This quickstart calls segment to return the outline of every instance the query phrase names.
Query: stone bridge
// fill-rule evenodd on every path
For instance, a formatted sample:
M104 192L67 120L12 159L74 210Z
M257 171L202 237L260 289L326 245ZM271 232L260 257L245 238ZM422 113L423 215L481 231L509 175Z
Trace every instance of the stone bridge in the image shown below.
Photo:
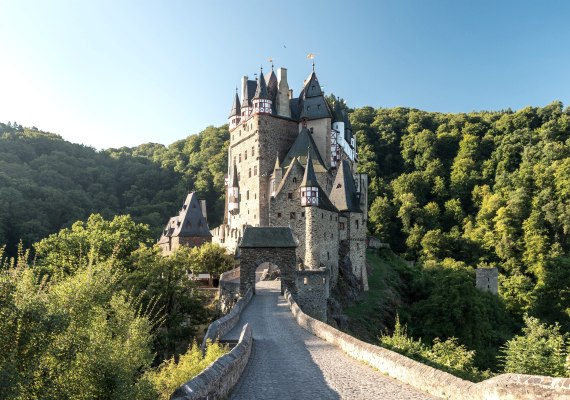
M261 281L256 284L256 294L243 312L237 325L223 338L237 340L244 324L248 323L251 326L255 342L247 365L240 379L232 392L231 399L401 399L430 399L434 398L411 387L385 376L366 365L350 357L335 346L312 335L298 325L291 312L285 297L280 294L280 281Z

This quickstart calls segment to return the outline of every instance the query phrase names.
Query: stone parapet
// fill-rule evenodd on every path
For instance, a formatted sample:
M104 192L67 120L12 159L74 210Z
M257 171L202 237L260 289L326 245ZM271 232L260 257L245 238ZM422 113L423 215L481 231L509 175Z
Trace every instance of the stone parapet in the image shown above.
M238 344L228 353L220 357L193 379L182 385L172 394L171 400L192 400L205 399L212 400L225 398L237 382L241 376L250 356L252 347L252 331L247 323L242 330Z
M253 295L251 287L246 293L232 308L228 314L216 320L210 324L204 337L201 347L202 351L205 351L207 340L215 341L230 331L238 322L242 312L250 301Z
M362 361L381 372L389 376L435 396L446 399L467 400L520 400L543 399L570 400L570 378L557 378L516 374L503 374L476 384L459 378L384 348L361 341L305 314L296 303L288 290L285 294L292 312L298 324L312 334L333 344L355 359Z

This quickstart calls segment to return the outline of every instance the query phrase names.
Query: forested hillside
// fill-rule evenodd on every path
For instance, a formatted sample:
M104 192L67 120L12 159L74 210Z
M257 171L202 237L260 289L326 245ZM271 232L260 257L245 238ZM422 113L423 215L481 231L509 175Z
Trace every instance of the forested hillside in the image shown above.
M225 167L225 147L228 133L226 127L215 128L211 127L197 135L190 136L167 147L157 144L145 144L135 148L110 149L98 152L92 148L68 142L57 135L10 123L0 124L0 243L6 245L8 254L13 255L19 240L23 240L25 247L78 220L84 220L92 213L99 213L108 218L120 214L130 214L135 221L149 224L156 238L170 216L176 213L188 190L195 190L208 201L210 222L215 224L220 219L223 203L221 197Z
M570 241L570 110L556 102L541 108L529 107L516 112L509 111L460 114L442 114L404 108L384 109L362 108L352 111L351 120L359 142L360 169L371 176L369 229L407 259L416 261L416 268L399 268L398 286L388 293L400 292L395 307L412 335L428 342L436 338L456 337L470 348L478 351L478 367L496 367L496 356L501 345L521 328L524 314L537 317L545 324L559 323L562 332L570 331ZM500 297L498 303L472 290L475 267L498 267L500 274ZM539 335L536 321L526 318L526 336ZM564 370L564 350L550 348L551 354L557 353Z

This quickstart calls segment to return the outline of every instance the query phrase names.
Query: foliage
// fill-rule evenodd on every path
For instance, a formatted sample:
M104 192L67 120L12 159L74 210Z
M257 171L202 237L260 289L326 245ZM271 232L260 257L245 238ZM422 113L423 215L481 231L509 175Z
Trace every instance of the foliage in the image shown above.
M217 343L208 343L206 351L204 355L195 341L188 349L188 351L180 356L176 364L174 357L163 362L159 367L144 374L138 385L141 400L144 399L152 400L157 399L165 400L169 399L174 390L200 373L218 358L228 352L228 348Z
M442 341L438 338L435 338L431 346L427 346L420 340L413 339L407 332L407 326L401 324L398 316L396 316L395 328L392 335L383 334L380 338L380 342L383 346L414 359L431 365L466 379L477 381L482 379L486 375L474 367L474 363L475 351L469 350L456 339L452 337Z
M160 249L156 246L151 248L141 247L132 254L132 271L126 275L124 286L130 291L140 294L142 303L148 306L152 305L164 315L164 322L157 328L154 348L160 361L181 353L189 344L191 340L197 333L196 328L210 319L211 315L204 306L207 301L205 295L196 288L188 273L192 258L192 251L186 247L182 247L168 256L163 256Z
M120 276L110 263L101 263L79 270L72 275L48 282L39 278L35 270L26 264L25 256L21 254L14 266L3 268L0 274L0 308L2 315L0 326L0 374L3 383L0 387L0 397L8 399L24 398L65 399L76 398L131 399L133 386L140 373L149 367L153 357L151 345L153 322L147 314L141 313L138 300L116 287Z
M212 226L220 222L223 210L223 183L227 162L225 158L228 135L227 127L214 128L210 127L202 132L175 143L168 147L158 144L144 144L134 148L109 149L102 151L65 141L58 135L16 125L0 123L0 243L6 245L8 255L15 255L17 244L21 239L26 247L76 221L86 219L91 213L100 213L105 219L120 214L130 214L136 222L150 225L153 236L157 237L164 225L179 207L187 192L193 190L208 201L210 222Z
M234 266L234 259L231 255L227 254L226 250L215 243L207 242L198 247L192 248L188 256L190 269L195 273L210 273L210 285L211 287L214 276L219 276L220 274L229 270Z
M567 358L570 354L570 344L567 343L568 335L561 333L558 324L548 326L542 323L536 318L528 316L524 316L525 326L522 331L522 335L518 335L507 342L503 349L504 368L505 372L540 375L559 377L570 377L570 371L566 364Z

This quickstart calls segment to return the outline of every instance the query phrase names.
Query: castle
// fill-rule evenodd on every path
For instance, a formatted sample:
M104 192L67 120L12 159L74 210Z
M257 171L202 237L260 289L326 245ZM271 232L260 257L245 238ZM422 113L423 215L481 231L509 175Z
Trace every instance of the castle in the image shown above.
M358 157L357 146L348 117L337 100L332 111L326 100L314 68L296 98L287 81L287 69L279 68L276 75L273 70L265 77L262 69L257 79L251 80L245 75L241 83L241 96L236 92L228 119L230 136L228 155L227 188L223 224L211 231L213 242L218 243L232 252L236 252L246 227L290 227L296 243L296 257L299 270L327 270L332 288L338 280L339 263L348 260L354 274L360 281L365 291L368 287L365 262L368 175L356 173Z

